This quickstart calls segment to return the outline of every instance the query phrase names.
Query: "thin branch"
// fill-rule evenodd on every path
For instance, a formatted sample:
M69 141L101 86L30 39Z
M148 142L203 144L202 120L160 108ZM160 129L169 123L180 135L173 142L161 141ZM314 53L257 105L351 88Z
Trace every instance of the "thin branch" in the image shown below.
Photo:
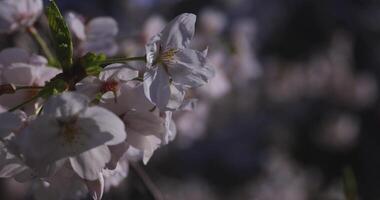
M142 167L139 163L132 162L128 163L130 164L131 168L135 171L147 188L152 196L153 196L155 200L164 200L163 196L161 192L157 186L154 183L149 176Z
M32 26L27 28L28 33L32 36L41 48L48 60L49 64L53 64L53 66L56 62L56 60L54 56L50 50L47 44L44 40L39 33L37 29Z

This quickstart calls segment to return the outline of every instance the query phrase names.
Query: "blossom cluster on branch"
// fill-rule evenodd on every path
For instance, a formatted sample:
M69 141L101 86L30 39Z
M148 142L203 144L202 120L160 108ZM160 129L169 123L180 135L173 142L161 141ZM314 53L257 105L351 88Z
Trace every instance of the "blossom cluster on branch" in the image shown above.
M43 39L34 25L43 13L42 0L0 0L0 31L9 34L19 31L27 31L40 46L44 56L38 55L16 47L4 49L0 52L0 176L14 179L20 182L33 181L36 199L61 199L78 198L89 193L93 199L101 199L104 189L116 184L126 177L130 160L142 160L146 165L156 149L171 142L176 137L176 126L172 118L174 112L186 109L192 109L195 100L185 93L190 89L205 85L214 75L214 70L207 60L207 49L200 51L189 48L194 35L196 18L194 14L186 13L179 15L166 25L161 32L151 38L145 46L146 54L136 57L110 57L119 49L115 40L118 30L116 21L108 17L98 17L84 24L78 15L70 13L63 17L54 1L47 6L46 12L52 39L50 47ZM129 65L130 60L139 62L138 67Z

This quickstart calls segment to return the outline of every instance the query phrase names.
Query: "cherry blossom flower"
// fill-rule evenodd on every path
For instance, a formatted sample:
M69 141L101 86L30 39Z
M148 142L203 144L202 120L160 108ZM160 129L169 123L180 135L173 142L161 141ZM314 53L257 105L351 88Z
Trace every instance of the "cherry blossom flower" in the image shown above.
M79 54L83 55L89 52L103 53L109 56L115 55L118 51L118 47L114 39L118 32L118 27L117 23L113 18L109 17L98 17L91 20L85 25L80 18L74 13L71 12L66 15L66 19L70 29L75 37L80 41L79 47Z
M46 81L48 81L62 71L47 66L47 61L44 57L34 54L30 54L24 50L19 48L8 48L0 51L0 84L6 84L11 83L15 85L24 86L44 86ZM32 91L26 90L21 90L23 91L18 91L14 94L6 94L0 96L0 104L7 108L14 106L32 97L32 96L36 94Z
M44 104L44 112L29 124L20 134L16 141L20 150L25 158L26 163L38 172L38 171L60 165L64 161L68 160L76 174L83 179L90 181L97 180L101 171L111 159L111 153L107 146L110 145L116 145L124 141L126 137L125 127L122 121L115 115L106 109L96 106L88 107L89 100L83 95L72 92L66 92L60 95L52 97Z
M116 63L107 66L99 75L99 77L89 76L84 79L76 85L77 91L83 94L86 94L90 99L94 99L98 94L102 94L103 99L117 98L120 94L120 89L122 84L132 80L138 77L138 71L129 68L127 65L123 64Z
M121 95L117 97L117 102L110 100L105 101L100 104L108 109L113 111L119 115L122 115L128 133L128 137L126 141L129 145L129 149L133 149L141 152L142 158L144 163L147 163L153 154L155 150L163 145L167 144L174 139L176 132L175 126L172 120L172 116L170 111L162 112L158 109L148 100L144 94L144 89L142 84L133 87L123 84L121 90Z
M18 30L22 28L31 26L35 22L42 12L43 4L42 0L0 0L0 32L12 32Z
M193 14L185 13L180 15L173 20L158 34L151 38L146 47L147 71L144 76L144 82L145 94L147 98L162 110L174 110L179 108L184 98L186 88L198 87L206 83L214 75L214 71L207 63L206 57L207 51L202 52L188 48L190 44L190 40L194 37L194 33L196 16Z

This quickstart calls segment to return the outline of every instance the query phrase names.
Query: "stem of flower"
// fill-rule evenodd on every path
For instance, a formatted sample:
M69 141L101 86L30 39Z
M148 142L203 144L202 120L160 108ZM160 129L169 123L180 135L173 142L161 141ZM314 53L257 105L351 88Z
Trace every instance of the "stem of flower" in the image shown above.
M12 112L18 109L31 102L39 98L40 96L41 95L36 95L31 98L16 106L8 110L8 112Z
M49 48L47 44L41 36L40 34L35 27L31 26L27 28L28 33L32 36L41 48L48 60L49 64L54 65L55 65L56 61L56 60Z
M146 57L145 55L143 56L134 57L124 58L126 57L120 58L113 58L107 59L101 63L104 64L109 64L121 62L138 61L142 61L146 62Z
M135 171L147 188L155 200L164 200L163 196L161 192L157 186L154 183L149 176L144 170L138 163L131 162L129 163L131 167L134 171Z
M45 87L41 86L16 86L16 90L32 89L42 89Z

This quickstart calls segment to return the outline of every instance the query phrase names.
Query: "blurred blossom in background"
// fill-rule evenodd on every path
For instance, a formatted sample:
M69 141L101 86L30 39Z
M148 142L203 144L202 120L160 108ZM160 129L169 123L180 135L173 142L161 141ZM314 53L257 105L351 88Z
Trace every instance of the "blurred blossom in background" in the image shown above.
M177 136L173 143L158 149L145 169L167 200L238 200L242 199L263 200L346 200L344 179L347 169L353 172L360 199L380 199L380 169L380 107L379 100L380 60L380 2L371 0L214 0L209 1L191 0L57 0L65 16L77 30L74 34L81 47L82 54L94 47L104 46L104 52L110 55L137 56L145 53L145 43L154 35L160 32L167 22L180 13L189 12L197 15L196 33L191 47L200 50L208 48L208 57L215 68L216 74L209 84L191 91L188 95L197 99L195 110L176 113L174 119L177 125ZM138 176L131 169L127 178L116 188L109 183L109 190L102 199L152 199ZM10 200L31 199L26 186L11 180L1 179L0 198ZM32 41L27 34L1 35L0 47L4 48L13 45L30 49ZM109 30L109 36L96 35L97 28ZM112 16L118 24L118 29L108 20ZM43 20L36 25L43 27Z

